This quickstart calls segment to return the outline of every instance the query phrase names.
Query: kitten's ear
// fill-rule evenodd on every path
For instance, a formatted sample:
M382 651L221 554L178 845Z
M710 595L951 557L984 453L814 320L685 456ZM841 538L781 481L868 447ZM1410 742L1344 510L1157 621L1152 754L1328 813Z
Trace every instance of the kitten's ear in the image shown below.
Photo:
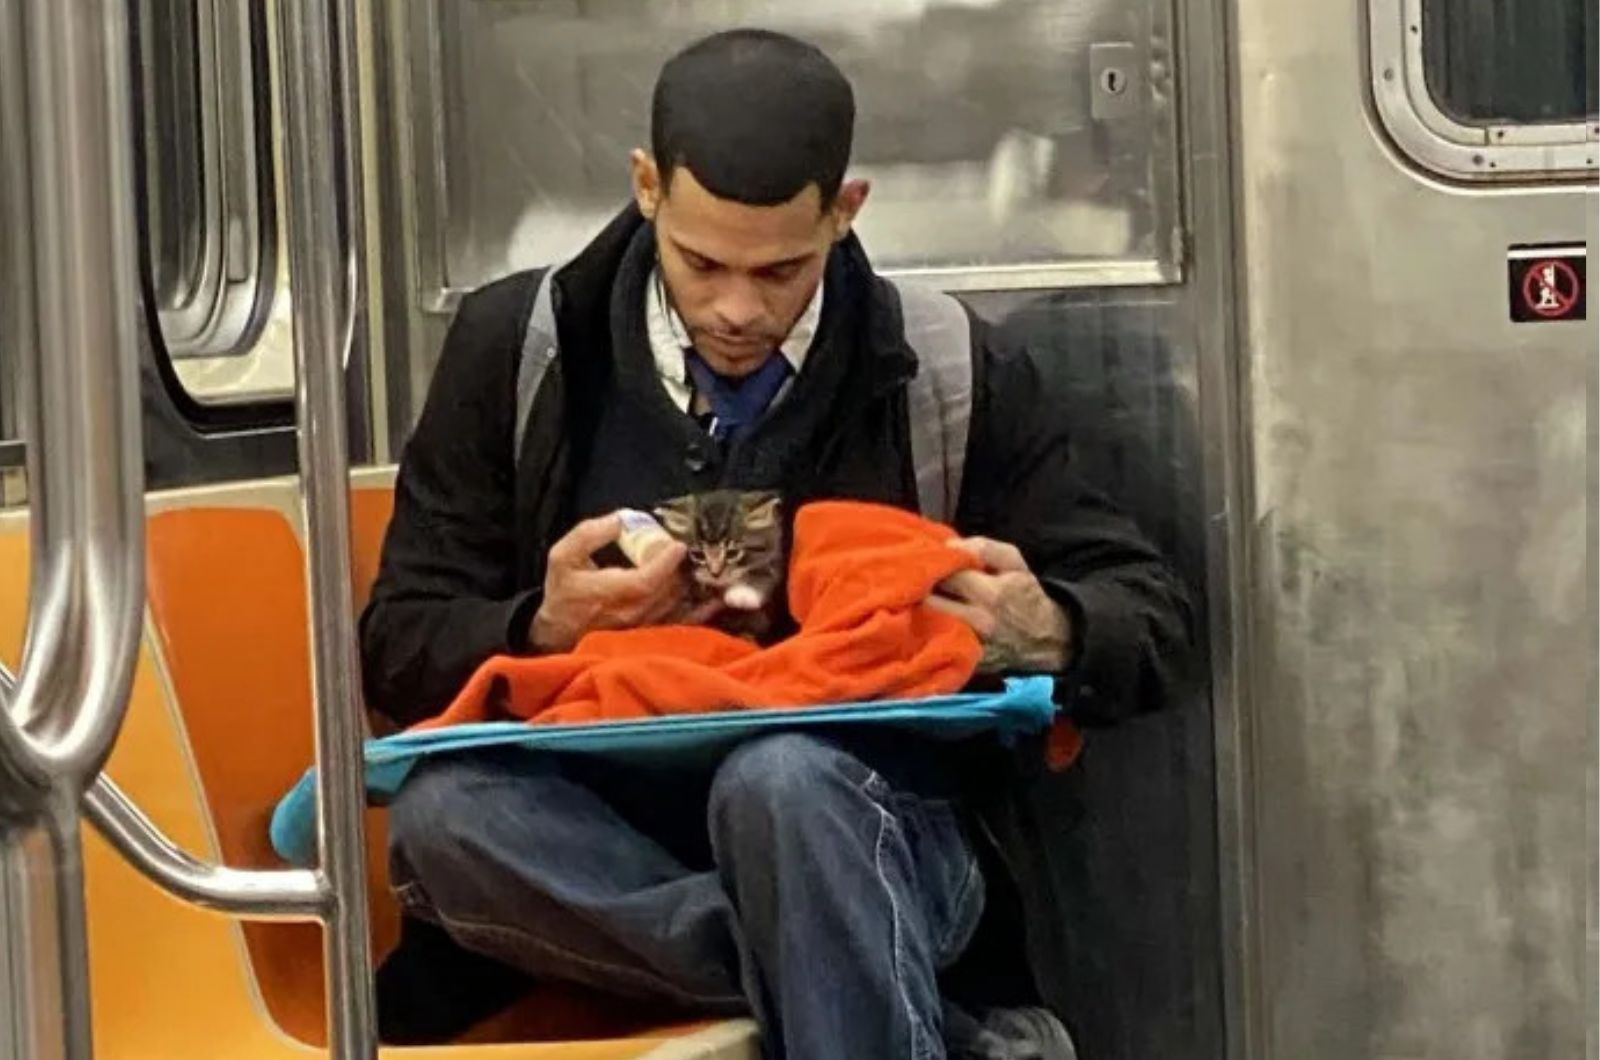
M759 530L770 529L776 525L781 500L778 496L773 496L750 509L745 518L746 528Z
M689 513L677 506L663 506L655 509L653 513L670 535L681 538L690 533L693 527L693 520Z

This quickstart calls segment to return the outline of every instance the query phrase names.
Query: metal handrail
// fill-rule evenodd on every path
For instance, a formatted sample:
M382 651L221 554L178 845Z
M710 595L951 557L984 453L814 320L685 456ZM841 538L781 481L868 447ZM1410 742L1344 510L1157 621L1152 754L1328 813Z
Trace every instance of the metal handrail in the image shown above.
M284 67L282 102L285 130L291 292L295 309L296 407L310 598L313 688L316 711L317 807L320 870L328 889L325 940L329 1048L342 1060L369 1060L377 1054L366 888L361 710L356 674L343 353L360 310L359 268L350 246L341 243L337 210L341 177L346 181L349 231L361 231L361 204L356 150L360 142L354 98L355 12L351 0L283 0L280 5ZM333 109L342 83L342 111ZM340 303L348 282L350 295Z
M122 791L109 776L102 774L84 797L85 816L122 856L145 876L172 895L200 907L251 920L319 920L327 909L327 890L317 872L303 869L265 870L242 870L200 861L176 846Z
M124 0L78 0L72 3L0 5L0 31L6 55L26 70L27 97L34 110L25 137L30 210L13 203L7 214L28 213L34 281L26 297L32 311L23 405L34 542L27 634L20 672L0 714L0 900L6 920L1 1030L23 1056L90 1060L93 1049L89 1004L87 928L78 806L83 791L108 756L127 707L143 620L143 485L137 366L139 316L132 160L128 12ZM7 111L7 129L21 115Z
M309 583L316 736L316 797L320 866L318 870L239 870L198 860L170 841L108 777L101 776L83 800L87 816L129 863L177 898L244 919L316 919L324 922L330 1047L334 1057L367 1060L377 1053L366 897L361 715L355 673L344 385L345 358L356 337L364 292L359 257L361 222L358 112L350 99L355 91L354 11L347 0L287 0L281 5L283 53L282 106L286 136L286 179L291 293L296 309L295 345L301 477ZM348 190L346 235L342 239L336 209L342 175ZM344 108L335 113L336 84L344 87Z
M0 713L0 771L39 793L67 780L80 789L98 772L111 748L127 704L143 619L143 474L137 379L138 319L125 4L109 0L26 7L30 98L52 121L30 123L38 341L29 385L35 399L26 403L34 546L27 644L10 710Z
M26 200L27 127L24 53L15 0L0 0L0 193L0 233L0 290L5 292L7 311L0 315L0 437L0 470L24 467L26 448L21 440L23 393L22 367L33 341L31 273L31 210Z
M6 943L8 968L26 956L49 988L27 993L17 1027L25 1054L88 1060L92 1052L78 803L132 865L181 899L246 918L318 919L324 922L330 1051L343 1060L370 1060L377 1055L365 873L364 799L351 580L343 354L356 336L364 292L358 254L361 211L353 4L348 0L282 0L284 120L301 471L309 581L316 735L319 870L259 872L206 864L178 848L105 776L85 791L104 763L126 710L143 620L143 499L136 359L138 325L132 191L128 12L115 0L13 6L0 0L0 18L26 26L30 103L52 120L30 122L37 301L38 356L28 436L36 540L28 638L20 675L0 716L0 897L29 923ZM8 886L13 864L47 858L53 903ZM344 176L350 238L341 241L336 209ZM29 846L28 834L43 829L49 843Z

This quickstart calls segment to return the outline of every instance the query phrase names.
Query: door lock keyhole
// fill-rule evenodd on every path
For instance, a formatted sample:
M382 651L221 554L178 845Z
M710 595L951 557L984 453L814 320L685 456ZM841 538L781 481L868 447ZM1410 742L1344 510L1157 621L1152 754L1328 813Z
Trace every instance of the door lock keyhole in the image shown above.
M1114 67L1108 67L1101 73L1101 85L1107 93L1114 96L1122 94L1126 89L1128 80L1127 76L1121 69Z

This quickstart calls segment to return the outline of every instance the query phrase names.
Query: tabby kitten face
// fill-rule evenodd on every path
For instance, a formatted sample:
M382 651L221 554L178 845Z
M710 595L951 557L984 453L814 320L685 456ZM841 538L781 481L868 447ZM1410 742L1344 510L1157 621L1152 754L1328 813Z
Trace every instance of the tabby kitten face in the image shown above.
M654 513L668 533L687 547L691 576L698 596L709 599L741 586L754 591L761 605L771 600L784 575L783 538L779 495L769 491L749 492L723 490L677 498L658 507Z

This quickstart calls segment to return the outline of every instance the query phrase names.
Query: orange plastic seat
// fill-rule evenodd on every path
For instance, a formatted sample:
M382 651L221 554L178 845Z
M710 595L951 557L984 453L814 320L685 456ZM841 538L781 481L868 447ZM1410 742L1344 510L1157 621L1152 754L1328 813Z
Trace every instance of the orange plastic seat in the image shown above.
M307 601L301 549L293 529L279 511L250 508L197 508L166 511L151 517L148 528L150 614L163 651L223 860L238 867L269 868L280 866L266 833L274 805L313 759L310 662L307 647ZM299 1040L320 1042L324 1025L320 928L313 924L249 923L243 929L264 1002L277 1025ZM375 952L385 954L394 944L398 918L387 891L381 814L369 813L369 875Z
M225 862L262 869L281 866L268 841L268 826L275 803L297 780L313 757L307 602L302 551L292 526L281 512L269 508L203 507L172 510L152 516L148 528L150 612L160 634L174 689ZM316 924L252 923L243 928L264 1001L276 1024L301 1041L321 1043L325 1024L321 937ZM616 1017L617 1005L576 990L539 990L513 1017L493 1021L502 1035L556 1040L601 1036L640 1029ZM394 499L390 489L357 489L352 496L353 580L358 609L369 593ZM385 813L368 811L369 896L375 957L382 959L397 943L399 914L388 884Z
M220 501L213 495L162 498L148 524L150 615L127 722L107 771L172 839L193 853L239 866L279 867L266 836L272 806L312 759L310 683L303 562L298 536L286 513L293 492L281 482L241 488ZM321 940L317 925L239 924L180 903L145 881L86 826L93 994L97 1055L117 1060L222 1056L247 1060L315 1055L324 1036ZM615 1001L573 991L540 989L524 1004L480 1027L457 1046L383 1051L430 1060L452 1057L587 1060L657 1057L755 1057L754 1037L746 1023L644 1026ZM0 514L0 658L19 659L27 597L27 523L21 513ZM358 601L368 589L393 499L386 487L353 492L354 567ZM384 815L372 811L368 844L375 953L387 953L397 934L398 914L387 888Z

